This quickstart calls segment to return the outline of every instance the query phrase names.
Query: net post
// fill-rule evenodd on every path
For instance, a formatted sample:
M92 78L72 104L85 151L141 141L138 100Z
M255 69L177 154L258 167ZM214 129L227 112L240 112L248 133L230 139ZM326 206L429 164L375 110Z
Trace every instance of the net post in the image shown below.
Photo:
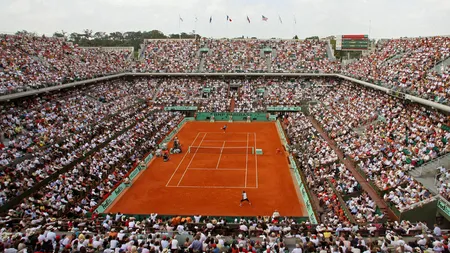
M254 154L254 147L251 147L251 153Z

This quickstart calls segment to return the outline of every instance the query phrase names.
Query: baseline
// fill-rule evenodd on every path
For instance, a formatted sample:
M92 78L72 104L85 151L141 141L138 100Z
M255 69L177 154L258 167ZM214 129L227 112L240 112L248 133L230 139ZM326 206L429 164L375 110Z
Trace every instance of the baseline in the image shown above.
M188 164L177 185L178 186L179 186L186 173L188 170L188 169L192 162L197 152L197 150L196 150L190 160ZM209 133L205 133L205 134L199 144L200 147L203 141L207 135Z
M245 171L245 169L235 168L189 168L189 170L213 170L213 171L217 170L221 171L219 170L232 170L241 171Z
M249 187L231 186L191 186L182 185L178 186L168 186L166 187L175 188L195 188L199 189L206 188L211 188L228 189L258 189L255 187Z
M172 174L167 183L166 186L167 187L178 170L185 158L189 153L190 152L185 152L184 156L183 156L175 170ZM194 144L198 137L200 133L199 131L191 144L192 145Z
M256 149L255 151L254 153L255 159L255 166L256 172L255 170L256 174L256 188L258 188L258 167ZM256 132L254 132L254 145L255 149L257 148L256 138L257 138Z

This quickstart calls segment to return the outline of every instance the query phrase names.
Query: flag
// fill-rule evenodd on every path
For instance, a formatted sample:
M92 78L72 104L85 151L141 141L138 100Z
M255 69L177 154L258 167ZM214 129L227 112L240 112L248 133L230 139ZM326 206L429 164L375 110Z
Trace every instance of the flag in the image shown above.
M183 21L183 20L181 16L179 16L179 19L182 23Z
M279 14L279 20L281 24L283 23L281 18Z
M268 18L263 15L262 16L262 21L268 21Z
M232 20L227 14L227 21L232 22Z
M197 16L196 18L195 16L195 22L199 21L198 20Z
M294 24L297 24L296 17L294 15Z
M251 22L248 16L247 15L247 19L248 23L252 23Z
M212 22L212 16L210 16L209 24L210 23Z

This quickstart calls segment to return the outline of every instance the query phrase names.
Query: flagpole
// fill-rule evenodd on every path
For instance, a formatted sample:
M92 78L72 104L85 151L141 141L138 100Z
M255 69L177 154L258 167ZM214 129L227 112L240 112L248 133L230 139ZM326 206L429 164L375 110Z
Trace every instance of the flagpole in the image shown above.
M181 17L179 13L179 20L178 18L179 28L179 39L181 39Z
M247 25L248 27L251 27L249 26L248 25L249 24L250 24L248 15L246 13L247 22L248 24ZM245 37L249 37L249 32L250 28L246 29L247 31L247 36Z
M296 22L296 18L294 13L293 17L294 15L294 19L293 22L294 20L293 25L293 39L296 35L295 32Z
M227 14L226 27L226 37L229 38L229 30L228 25L229 21L229 17Z
M197 31L196 27L197 23L197 16L195 16L194 32L195 41L197 37L196 36Z

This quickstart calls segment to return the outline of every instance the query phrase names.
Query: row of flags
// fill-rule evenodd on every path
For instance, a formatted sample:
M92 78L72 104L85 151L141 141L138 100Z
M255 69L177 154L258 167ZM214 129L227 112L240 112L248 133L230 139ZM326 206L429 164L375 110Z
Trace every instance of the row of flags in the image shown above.
M268 22L269 18L263 15L262 14L261 20L267 22ZM228 14L226 17L226 21L228 22L232 22L232 20L230 16ZM278 15L278 16L279 21L282 25L283 23L281 16ZM183 18L180 15L179 17L179 21L184 22ZM212 23L213 19L212 15L211 17L210 15L209 23ZM248 23L252 23L248 15L247 18ZM295 25L297 23L296 20L295 15L294 17L294 21ZM195 16L195 22L199 21L198 20L197 16L196 18Z

